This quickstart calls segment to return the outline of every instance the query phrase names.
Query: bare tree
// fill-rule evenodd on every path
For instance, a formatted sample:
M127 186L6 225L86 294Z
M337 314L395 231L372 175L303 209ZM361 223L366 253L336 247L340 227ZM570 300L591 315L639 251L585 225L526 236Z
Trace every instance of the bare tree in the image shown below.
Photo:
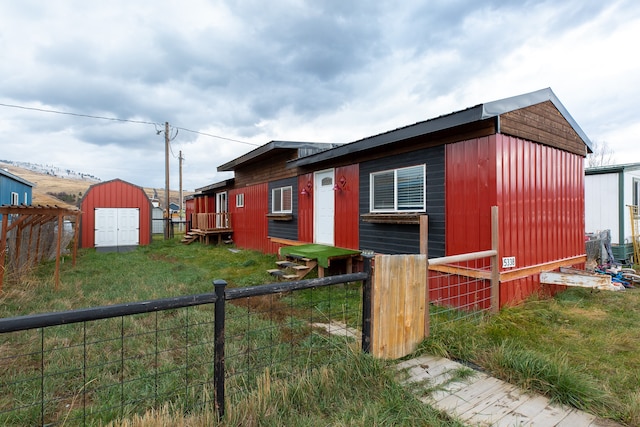
M587 167L591 167L600 166L610 165L615 163L614 152L613 150L606 141L592 141L592 149L593 153L587 155Z

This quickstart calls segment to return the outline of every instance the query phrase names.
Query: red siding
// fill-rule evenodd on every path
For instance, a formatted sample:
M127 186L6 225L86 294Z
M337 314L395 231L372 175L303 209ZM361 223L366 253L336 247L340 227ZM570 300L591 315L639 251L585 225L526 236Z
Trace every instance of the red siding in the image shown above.
M516 256L517 267L531 266L577 256L584 255L584 160L581 156L538 144L503 135L497 135L497 152L502 154L502 161L497 161L498 175L498 205L500 209L500 256ZM529 295L541 290L538 275L501 284L501 305L518 302Z
M359 249L359 164L341 167L335 169L335 180L338 184L343 176L346 181L346 186L340 191L335 191L334 236L334 242L335 246L352 249Z
M81 220L81 247L86 248L94 247L95 243L95 217L94 212L96 208L139 208L139 228L139 245L148 245L151 241L151 211L152 207L151 202L142 188L124 181L118 179L94 185L89 188L82 200L80 209L83 213Z
M448 255L488 249L491 243L490 228L490 206L495 205L499 206L500 225L499 257L516 257L516 269L559 260L584 254L584 173L582 157L550 147L505 135L498 135L447 145L446 158L446 185L447 191L446 214L446 251ZM501 283L500 305L517 303L531 294L541 290L537 276Z
M241 248L256 250L266 253L273 253L274 251L268 239L268 222L267 218L268 210L268 184L265 183L232 190L229 193L229 210L231 214L231 223L234 231L233 235L233 239L236 245ZM244 207L236 207L236 194L244 194Z
M185 216L187 220L187 230L185 231L190 231L191 227L190 226L190 221L195 210L195 199L189 199L184 202L185 208Z
M314 224L314 214L313 210L314 206L314 174L311 173L298 176L298 195L293 197L298 197L298 240L305 242L313 242ZM301 194L303 188L308 194L305 195Z
M445 185L446 199L445 203L446 219L445 243L446 255L451 255L491 249L491 207L496 205L496 171L495 136L491 136L447 145L445 155Z

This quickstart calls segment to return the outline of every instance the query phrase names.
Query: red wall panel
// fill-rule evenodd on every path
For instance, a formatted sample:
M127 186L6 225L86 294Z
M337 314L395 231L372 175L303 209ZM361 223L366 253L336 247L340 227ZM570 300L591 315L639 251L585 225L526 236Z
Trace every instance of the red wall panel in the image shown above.
M233 239L237 246L242 248L255 250L273 254L274 250L268 239L268 223L267 219L268 209L268 184L265 183L232 190L229 193L229 211L231 214L231 222L233 229ZM244 207L236 207L236 194L244 193Z
M335 246L351 249L359 249L359 164L341 167L335 169L335 182L338 184L343 177L346 183L343 189L335 192L334 241Z
M445 179L446 199L445 203L446 215L446 230L445 234L446 254L451 255L491 249L491 207L496 205L496 169L495 136L491 136L447 145L445 155L446 162Z
M298 195L293 197L298 197L298 240L305 242L313 242L314 224L314 173L309 173L298 176ZM304 189L307 194L301 194L303 189Z
M584 169L582 157L550 147L505 135L498 135L447 145L446 156L446 246L447 255L489 249L491 245L490 226L490 207L495 205L499 206L499 257L516 257L516 269L584 255ZM542 290L537 276L502 283L500 293L501 306L521 301L531 294ZM552 292L558 288L543 289Z
M152 204L148 197L142 188L119 179L92 185L85 194L82 199L80 208L83 213L81 217L81 247L86 248L94 247L95 243L95 216L94 212L96 208L139 208L139 245L148 245L151 241L151 214Z

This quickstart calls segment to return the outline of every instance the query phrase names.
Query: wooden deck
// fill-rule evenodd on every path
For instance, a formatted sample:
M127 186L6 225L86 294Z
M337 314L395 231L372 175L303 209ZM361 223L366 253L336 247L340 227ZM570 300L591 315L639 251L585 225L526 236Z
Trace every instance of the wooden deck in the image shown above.
M405 371L408 375L406 382L424 382L425 389L431 392L425 397L421 397L422 401L460 420L468 426L556 426L573 427L622 426L614 422L597 418L593 415L565 406L551 403L546 397L521 391L518 387L476 371L465 380L453 380L452 376L465 365L447 359L435 356L424 356L402 362L398 365L398 369Z

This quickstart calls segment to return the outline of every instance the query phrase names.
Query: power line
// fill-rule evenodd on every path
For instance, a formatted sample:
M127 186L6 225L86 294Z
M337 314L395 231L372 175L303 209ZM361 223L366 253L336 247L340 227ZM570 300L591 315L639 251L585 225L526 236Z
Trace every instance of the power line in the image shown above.
M157 126L163 126L163 123L138 120L124 119L113 117L108 117L77 113L67 112L49 109L33 107L29 107L11 104L0 103L0 106L19 109L58 114L65 115L88 118L121 122L127 122L129 123L155 125L156 129L156 133L159 134L163 131L157 131ZM205 136L253 146L259 146L260 144L252 143L221 136L179 127L172 126L173 128Z
M220 136L207 133L188 129L185 128L172 126L176 129L179 129L188 132L190 132L198 134L215 138L222 139L243 144L255 146L260 146L260 144L252 143L244 141L234 139Z
M76 113L59 111L55 110L41 108L31 107L0 103L0 106L28 110L58 114L89 118L122 122L127 122L139 124L159 125L160 123L151 122L138 120L124 119L112 117L107 117Z

